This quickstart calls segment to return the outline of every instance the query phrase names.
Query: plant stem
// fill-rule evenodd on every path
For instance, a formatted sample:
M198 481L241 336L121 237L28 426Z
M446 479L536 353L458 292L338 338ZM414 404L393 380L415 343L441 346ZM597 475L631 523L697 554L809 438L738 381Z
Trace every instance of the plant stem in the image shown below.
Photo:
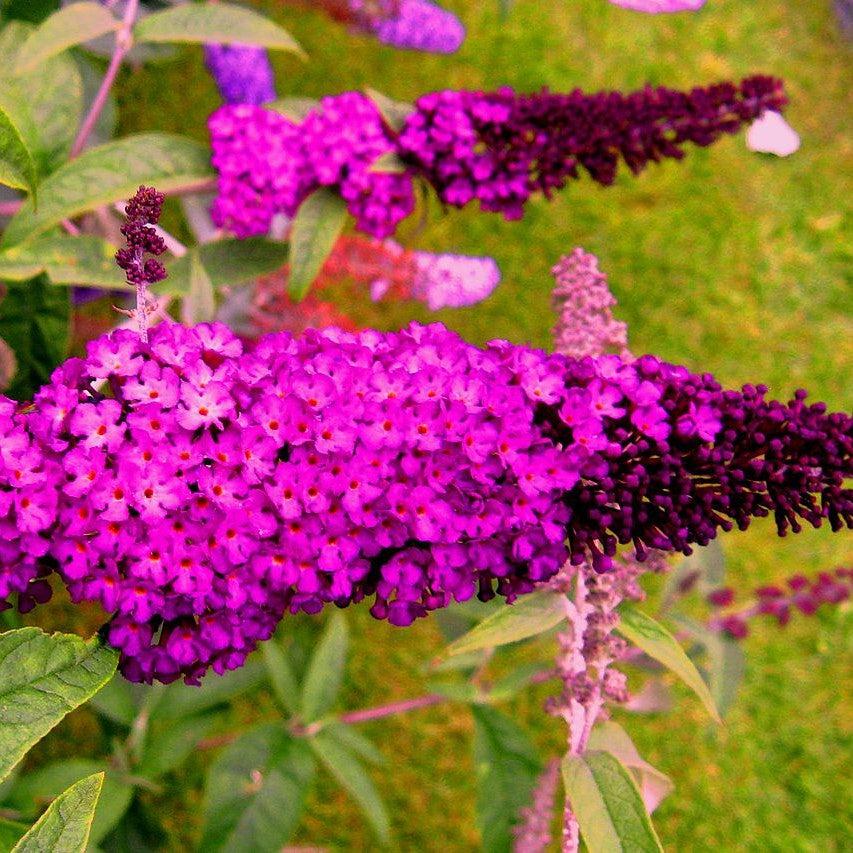
M81 153L102 112L122 62L132 45L132 30L138 10L139 0L128 0L120 28L116 34L114 49L105 76L74 141L68 159L73 159Z

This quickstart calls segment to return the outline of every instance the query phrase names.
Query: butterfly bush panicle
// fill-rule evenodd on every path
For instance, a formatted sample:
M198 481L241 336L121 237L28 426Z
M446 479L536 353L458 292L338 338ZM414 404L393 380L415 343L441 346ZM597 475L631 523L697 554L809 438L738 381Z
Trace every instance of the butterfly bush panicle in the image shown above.
M610 352L614 352L626 359L632 357L628 348L627 324L615 319L612 310L618 303L610 290L607 277L600 269L596 256L577 247L570 255L563 257L553 269L555 284L552 294L552 306L557 318L553 333L555 351L573 357L596 356Z
M687 551L735 525L745 528L753 517L775 514L779 533L828 520L834 528L853 523L853 498L843 482L849 474L853 419L806 403L802 392L789 404L766 401L763 387L724 392L710 375L696 375L648 356L628 364L617 356L572 359L498 341L480 350L438 324L391 333L307 330L298 340L287 334L269 335L249 350L222 324L189 328L173 323L153 327L148 344L128 329L89 342L86 358L65 361L25 411L0 398L0 599L17 592L25 607L50 593L43 576L56 570L75 601L97 601L113 615L107 636L122 651L121 670L132 680L198 679L209 666L218 672L239 666L258 641L269 637L283 614L372 599L371 613L398 626L471 595L516 597L554 576L567 559L608 571L619 542L645 550ZM105 379L110 397L95 391Z
M215 81L223 100L229 104L247 104L258 105L274 100L276 96L274 76L271 64L266 50L257 46L232 44L206 44L204 50L205 64Z
M748 622L758 616L769 616L776 619L779 625L784 626L789 622L793 613L799 612L805 615L813 615L822 605L839 604L849 599L853 590L853 568L842 567L830 572L822 572L812 579L798 573L788 579L784 586L766 585L755 590L755 600L746 606L734 607L736 599L735 591L727 587L714 590L707 595L708 603L720 610L710 620L710 627L725 633L733 639L744 639L749 633Z
M370 28L378 40L387 45L398 48L438 54L452 54L458 51L464 42L466 35L465 27L457 17L429 0L399 0L395 11L372 22Z
M685 92L651 87L626 95L618 92L520 95L507 88L490 93L474 91L441 91L421 97L397 134L389 128L373 101L355 91L324 99L301 123L273 111L245 105L220 108L208 121L219 190L212 212L217 224L243 237L266 233L276 212L292 217L306 196L321 186L334 187L346 201L359 229L378 238L389 237L414 208L414 178L425 178L445 204L461 207L478 200L483 210L502 213L508 219L520 218L527 200L538 192L548 197L584 170L601 185L613 184L620 159L636 174L652 161L683 157L685 143L707 146L771 110L784 108L783 84L775 78L754 75L736 84L724 83ZM382 156L394 154L406 166L403 172L386 172L372 167Z

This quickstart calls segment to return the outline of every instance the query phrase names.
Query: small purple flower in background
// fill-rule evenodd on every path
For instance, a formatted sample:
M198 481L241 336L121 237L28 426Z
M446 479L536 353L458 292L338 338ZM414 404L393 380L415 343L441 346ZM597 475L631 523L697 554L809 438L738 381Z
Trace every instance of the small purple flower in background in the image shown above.
M416 251L414 255L415 273L412 283L412 296L426 303L430 310L437 310L448 307L459 308L473 305L487 298L502 280L500 270L494 258Z
M457 17L429 0L399 0L396 10L389 16L378 20L372 25L372 30L378 40L384 44L399 48L439 54L452 54L459 50L466 37L465 27Z
M207 44L204 49L205 63L216 83L223 100L229 104L247 104L258 105L274 100L276 96L274 75L266 49L248 45Z
M571 254L562 258L552 270L556 282L552 295L552 306L557 316L557 322L553 331L554 348L556 352L575 357L596 356L613 352L625 358L630 358L626 324L615 319L611 310L617 303L610 290L607 277L599 268L597 257L577 247Z
M662 13L669 13L685 11L697 11L705 5L706 0L608 0L611 4L635 11L653 14Z
M749 128L746 139L748 148L753 151L772 154L781 157L785 157L797 151L800 146L800 138L796 131L791 127L781 114L772 110L768 110L759 117Z

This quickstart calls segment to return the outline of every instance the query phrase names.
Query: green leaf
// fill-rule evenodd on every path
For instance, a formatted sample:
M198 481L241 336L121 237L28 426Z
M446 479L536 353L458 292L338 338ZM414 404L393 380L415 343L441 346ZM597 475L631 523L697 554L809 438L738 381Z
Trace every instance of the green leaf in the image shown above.
M94 2L79 2L61 9L50 16L32 32L20 49L16 67L19 75L33 70L41 63L75 45L80 44L118 29L120 25L119 21L104 7Z
M324 726L323 731L328 737L334 739L343 747L357 754L370 763L377 766L383 766L387 764L387 760L371 741L351 725L341 723L333 721Z
M226 44L240 43L293 52L306 59L301 48L287 31L264 16L245 8L226 3L181 6L149 15L139 22L134 29L135 40L141 42L221 43Z
M710 630L706 626L685 617L675 616L676 623L703 647L706 657L706 673L710 691L720 715L724 717L733 705L746 670L746 658L741 644L718 632Z
M128 728L132 725L138 710L130 683L120 676L114 676L89 702L100 715Z
M639 792L628 770L611 753L600 751L588 751L583 756L567 755L562 762L562 772L568 800L578 821L583 838L590 853L643 853L663 850L647 813Z
M116 248L107 241L93 235L82 234L78 236L56 235L46 236L0 251L0 279L21 283L44 272L54 285L82 285L113 290L132 290L123 273L115 263Z
M198 742L208 735L218 721L218 715L212 714L204 716L194 716L171 721L166 725L158 727L150 732L143 748L141 761L135 769L140 775L152 780L156 780L181 765L194 749Z
M620 620L616 630L648 655L678 675L698 696L710 714L718 722L722 722L708 687L696 668L681 646L668 630L653 619L629 604L625 604L619 610Z
M22 124L23 105L19 103L10 87L0 87L0 183L13 188L27 190L35 197L37 190L37 170L29 139L30 135Z
M451 643L446 650L446 654L455 655L511 643L544 633L566 619L566 612L564 604L565 597L556 591L543 589L524 596L511 605L503 606L466 634Z
M346 202L331 188L322 187L311 194L301 204L292 223L290 256L291 262L288 289L290 297L297 302L303 299L332 250L344 226L347 215Z
M168 720L199 714L226 704L236 697L255 689L265 681L266 671L262 662L256 659L250 659L240 668L229 672L221 676L211 672L204 678L200 687L191 687L181 682L175 682L161 691L156 705L151 712L152 720Z
M346 620L342 613L336 610L331 613L323 633L309 664L302 689L301 706L303 721L308 722L315 721L325 714L334 704L342 683L346 662L349 640L349 634Z
M28 830L29 825L0 818L0 851L10 851L21 838Z
M69 290L52 287L43 275L22 284L11 286L0 304L0 337L6 341L15 353L18 369L6 394L17 400L28 400L37 389L47 381L54 368L66 358L69 342L69 328L71 311Z
M510 673L495 681L489 691L489 698L493 701L504 701L512 698L528 686L535 677L553 668L553 665L546 665L532 662L520 664Z
M224 286L237 286L253 281L259 277L279 270L288 258L288 244L262 238L226 239L204 244L198 247L199 258L216 291ZM167 264L168 277L152 287L157 293L184 296L189 292L191 259L188 254Z
M19 20L38 23L45 19L51 13L59 7L60 0L7 0L2 4L3 17L12 20Z
M264 724L248 731L221 752L211 767L207 780L204 808L204 830L199 850L205 853L224 851L231 853L278 853L288 840L298 824L308 787L313 779L315 767L311 750L304 741L292 738L278 724Z
M622 727L613 721L602 721L594 727L588 741L588 749L608 752L619 760L623 766L631 771L638 786L646 809L651 814L660 803L674 788L672 781L664 774L643 760L630 737Z
M262 652L273 693L283 709L290 714L297 714L299 705L299 688L286 649L274 638L262 645Z
M214 319L216 310L216 300L213 285L206 269L202 262L197 248L193 248L188 253L190 269L189 288L182 301L181 312L182 322L188 325L194 325L198 323L210 322Z
M92 696L106 683L116 670L118 657L114 650L104 647L98 639L87 641L73 635L57 634L49 635L36 628L23 628L0 635L0 782L29 749L73 710Z
M375 786L356 756L339 740L322 731L308 740L311 746L331 773L359 805L368 820L381 844L390 843L390 823L386 809Z
M512 848L512 830L518 820L521 809L528 804L540 770L540 761L527 734L508 717L491 707L478 705L472 707L475 724L474 757L477 782L477 818L482 838L482 849L491 853L508 853Z
M318 107L320 102L316 99L297 97L284 97L265 104L265 108L279 113L290 119L296 123L301 123L307 116L312 111Z
M59 796L13 849L12 853L82 853L86 850L95 810L104 780L104 773L98 773L79 781Z
M159 133L143 133L113 141L89 150L62 166L41 184L38 210L28 199L9 223L0 246L10 246L41 233L58 224L64 219L76 216L88 210L131 197L140 184L153 185L164 192L191 187L212 178L208 147L184 137Z
M38 174L44 177L66 160L77 132L83 108L83 80L77 63L71 55L54 56L35 70L21 75L14 70L23 45L35 28L19 22L13 22L0 31L0 54L6 63L0 70L0 88L10 90L25 115L22 120L32 151Z
M382 173L405 173L408 167L404 161L393 151L382 153L370 166L368 171Z
M488 701L489 697L475 684L469 681L460 681L429 681L428 686L429 692L443 696L453 701L469 704L480 704Z
M397 133L401 131L406 121L415 110L414 105L394 100L373 88L365 88L365 94L372 100L390 129Z
M120 820L130 805L134 791L133 786L124 781L115 773L107 768L106 762L84 759L69 759L42 766L22 777L15 786L9 801L21 814L33 818L40 813L45 805L57 797L72 784L86 776L106 771L104 782L91 829L90 842L94 844L104 838Z

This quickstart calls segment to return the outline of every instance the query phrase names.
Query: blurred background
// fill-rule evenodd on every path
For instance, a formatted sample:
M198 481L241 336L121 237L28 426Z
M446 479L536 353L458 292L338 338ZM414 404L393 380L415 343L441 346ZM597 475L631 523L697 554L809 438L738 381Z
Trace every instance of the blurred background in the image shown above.
M635 176L625 173L607 190L589 180L574 182L551 202L535 199L522 222L506 222L494 215L433 209L428 223L400 234L406 246L495 257L504 277L494 296L474 308L430 313L415 303L375 304L349 287L336 295L357 322L392 329L411 319L439 319L477 343L496 337L547 347L553 320L549 305L553 263L577 245L597 255L619 301L617 316L629 323L631 348L716 374L723 383L764 382L782 399L802 385L837 410L853 404L850 200L853 196L850 45L841 34L830 0L710 0L700 13L652 16L613 7L605 0L515 0L503 16L499 0L441 0L464 21L470 35L453 57L408 53L381 46L301 4L259 0L248 3L286 26L310 55L307 63L273 52L279 94L314 97L370 86L404 102L436 88L635 89L647 83L683 88L762 72L784 78L790 102L786 117L802 137L802 149L786 160L748 152L742 134ZM848 848L853 822L850 798L842 793L851 776L853 662L849 612L833 609L828 615L794 620L788 627L757 623L745 644L749 666L737 702L722 728L711 729L697 701L676 688L680 702L672 715L633 717L625 723L644 757L674 780L676 787L654 818L664 847L671 850L839 851ZM364 727L390 762L373 776L390 809L398 850L473 850L477 848L471 718L466 710L448 704ZM117 91L119 135L144 130L176 131L206 141L206 118L220 103L199 49L186 49L139 70L123 70ZM426 619L403 631L371 619L365 608L349 613L354 641L342 702L349 708L380 704L426 692L425 665L444 645L435 623ZM809 574L850 562L850 540L814 531L780 542L771 523L757 522L752 530L724 538L730 585L743 590L802 571ZM370 850L375 842L353 803L326 777L313 790L296 842L340 850ZM199 828L202 778L211 753L201 750L163 790L142 795L169 829L169 849L191 849ZM512 703L510 711L549 755L562 750L564 727L541 710L548 688L540 686ZM97 729L85 708L68 718L31 760L68 754L68 744L97 740ZM276 715L270 698L262 692L231 707L229 727ZM180 234L179 218L168 213L164 224ZM67 631L69 613L56 615ZM294 619L294 629L315 630Z

